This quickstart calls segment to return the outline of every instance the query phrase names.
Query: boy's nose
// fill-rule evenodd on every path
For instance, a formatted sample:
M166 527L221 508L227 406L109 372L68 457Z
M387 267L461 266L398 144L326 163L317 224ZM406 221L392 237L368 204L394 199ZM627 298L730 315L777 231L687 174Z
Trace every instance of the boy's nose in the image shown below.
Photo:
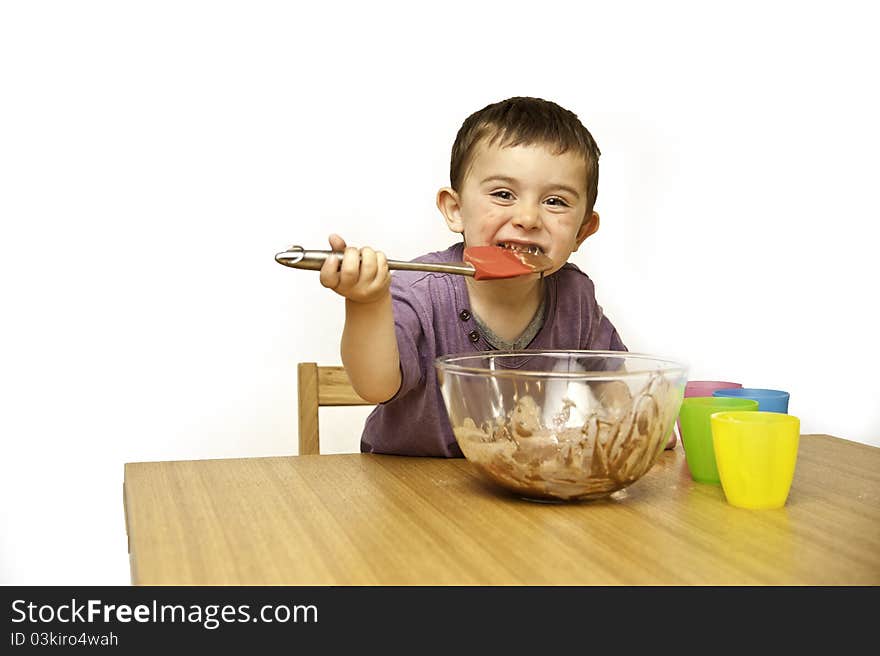
M513 224L526 230L530 230L539 227L541 223L540 214L538 209L530 207L520 207L518 212L513 216Z

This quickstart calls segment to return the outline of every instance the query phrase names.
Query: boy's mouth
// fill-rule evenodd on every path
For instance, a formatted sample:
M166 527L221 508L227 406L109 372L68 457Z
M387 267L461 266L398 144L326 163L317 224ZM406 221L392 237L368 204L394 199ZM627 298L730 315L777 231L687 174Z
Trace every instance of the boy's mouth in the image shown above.
M512 242L498 242L496 246L510 250L538 255L543 254L542 250L539 246L532 244L527 244Z

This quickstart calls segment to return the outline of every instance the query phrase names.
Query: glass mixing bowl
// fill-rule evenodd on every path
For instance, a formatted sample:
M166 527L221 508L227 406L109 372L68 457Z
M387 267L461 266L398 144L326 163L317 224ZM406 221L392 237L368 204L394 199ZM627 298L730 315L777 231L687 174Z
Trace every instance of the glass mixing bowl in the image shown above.
M630 485L648 472L664 449L683 398L687 369L681 364L655 356L616 351L499 351L441 356L434 361L449 419L462 453L485 478L521 496L532 499L571 500L602 498Z

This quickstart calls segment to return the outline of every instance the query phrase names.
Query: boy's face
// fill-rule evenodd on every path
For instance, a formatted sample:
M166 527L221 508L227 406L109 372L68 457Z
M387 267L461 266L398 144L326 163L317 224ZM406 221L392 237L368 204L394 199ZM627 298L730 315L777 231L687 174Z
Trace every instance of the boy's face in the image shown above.
M561 268L584 240L598 228L598 214L587 215L586 164L580 155L570 152L558 155L541 145L507 147L489 146L484 142L477 146L459 193L448 187L438 191L437 202L451 230L464 235L465 246L500 245L516 249L535 249L551 258L554 267L545 276Z

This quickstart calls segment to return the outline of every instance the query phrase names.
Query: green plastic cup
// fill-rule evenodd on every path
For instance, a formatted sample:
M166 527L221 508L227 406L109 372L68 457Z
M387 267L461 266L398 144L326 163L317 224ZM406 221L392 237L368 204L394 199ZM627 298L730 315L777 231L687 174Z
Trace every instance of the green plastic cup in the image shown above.
M758 401L751 399L724 397L692 397L683 399L679 415L682 442L685 452L687 464L693 480L702 483L721 485L720 478L715 457L710 418L713 413L727 411L757 411L759 406Z

